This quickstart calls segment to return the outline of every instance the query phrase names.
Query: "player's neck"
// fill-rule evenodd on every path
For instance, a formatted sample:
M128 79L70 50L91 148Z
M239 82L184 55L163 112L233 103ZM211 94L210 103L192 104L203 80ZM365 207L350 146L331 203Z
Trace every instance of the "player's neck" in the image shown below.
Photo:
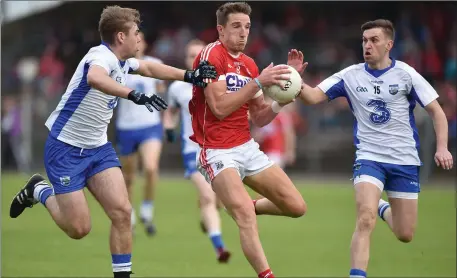
M118 60L123 61L127 60L127 59L131 57L128 57L121 52L115 45L111 45L105 42L102 42L102 44L103 44L116 56Z
M382 70L387 68L391 66L392 64L392 60L388 57L376 63L367 63L369 68L375 70Z

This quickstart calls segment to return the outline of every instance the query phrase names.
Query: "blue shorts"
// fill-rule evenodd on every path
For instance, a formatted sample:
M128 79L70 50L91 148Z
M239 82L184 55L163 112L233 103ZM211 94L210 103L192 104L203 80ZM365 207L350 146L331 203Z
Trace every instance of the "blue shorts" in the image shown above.
M49 180L54 188L55 194L65 194L83 189L86 185L89 178L106 169L114 167L121 167L119 160L111 143L109 142L102 146L92 149L82 149L57 140L49 134L45 146L44 161L45 167Z
M197 168L196 163L197 153L195 152L191 152L193 153L182 154L185 171L185 175L184 173L185 178L190 178L190 177L193 173L197 172Z
M399 165L386 163L382 163L368 160L357 160L354 165L353 170L354 185L360 182L368 182L376 185L381 191L385 190L388 196L393 198L412 199L417 199L420 191L419 174L419 166L411 165Z
M117 148L120 156L126 156L135 153L138 149L141 144L149 140L153 140L162 141L163 135L163 129L162 124L158 124L153 126L139 129L129 130L125 130L117 129L116 132Z

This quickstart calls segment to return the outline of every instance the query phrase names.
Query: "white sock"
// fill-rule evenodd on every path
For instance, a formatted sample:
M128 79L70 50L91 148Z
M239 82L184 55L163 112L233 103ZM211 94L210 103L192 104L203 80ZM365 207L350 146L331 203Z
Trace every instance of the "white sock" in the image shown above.
M151 222L153 219L154 206L152 201L143 201L143 202L140 208L140 214L141 218L145 220L147 222Z
M381 219L385 220L384 218L384 214L388 207L390 207L390 204L386 201L382 199L380 199L378 205L378 214Z
M134 209L132 207L131 218L131 225L133 228L136 224L136 214Z
M41 181L35 188L33 194L33 196L36 201L40 201L41 197L41 193L45 190L51 188L47 183L46 181Z

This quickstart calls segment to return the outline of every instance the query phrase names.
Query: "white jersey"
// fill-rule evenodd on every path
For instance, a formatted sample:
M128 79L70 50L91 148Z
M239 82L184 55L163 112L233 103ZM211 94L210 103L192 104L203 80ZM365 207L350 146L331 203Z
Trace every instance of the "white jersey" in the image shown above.
M191 100L193 87L192 84L179 81L174 81L170 86L168 92L168 102L169 108L180 108L181 114L181 127L182 149L182 154L189 154L187 153L197 152L198 148L197 144L188 138L193 134L191 115L189 111L189 101Z
M45 124L50 131L51 136L58 140L77 147L89 149L98 147L107 143L107 128L113 114L113 110L117 105L119 97L111 96L91 87L87 82L87 75L90 67L94 65L100 66L104 68L112 79L123 85L126 85L126 76L129 71L136 71L139 67L139 63L137 59L133 58L129 59L124 62L119 61L109 48L103 44L91 48L81 61L78 66L62 98L57 107L51 114Z
M432 86L414 69L405 63L400 61L392 60L392 66L383 70L370 70L367 65L362 63L348 67L328 78L317 86L326 93L330 100L339 97L346 97L355 117L354 128L354 142L357 148L356 155L357 159L363 159L400 165L421 165L418 151L419 145L419 137L415 122L413 111L417 102L423 107L437 99L438 95Z
M161 123L160 113L155 111L152 114L144 105L138 105L127 99L120 99L118 109L117 107L116 128L123 130L131 130L154 126ZM142 75L129 74L127 77L127 81L126 86L133 89L148 95L157 93L156 91L158 83L163 82L162 80L141 76ZM156 58L146 56L142 59L158 63L162 63L162 61Z

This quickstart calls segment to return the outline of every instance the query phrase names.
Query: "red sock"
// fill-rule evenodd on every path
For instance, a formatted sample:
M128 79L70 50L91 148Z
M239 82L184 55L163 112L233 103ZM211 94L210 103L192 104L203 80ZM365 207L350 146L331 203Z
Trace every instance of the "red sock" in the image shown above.
M273 273L270 269L268 269L258 274L258 278L275 278L274 274Z
M256 202L259 200L252 200L253 202L255 212L256 216L258 213L256 209Z

